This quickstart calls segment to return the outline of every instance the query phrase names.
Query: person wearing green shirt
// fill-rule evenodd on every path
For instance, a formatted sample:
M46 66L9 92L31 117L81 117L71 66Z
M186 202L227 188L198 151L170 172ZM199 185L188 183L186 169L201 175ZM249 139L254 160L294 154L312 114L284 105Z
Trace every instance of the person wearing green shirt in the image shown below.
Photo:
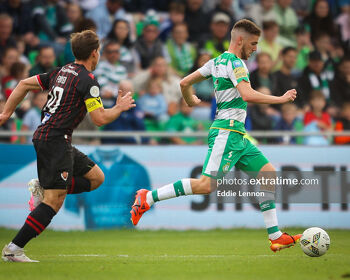
M252 89L249 80L248 70L243 60L247 60L256 49L261 32L259 27L251 21L244 19L237 22L232 29L229 49L217 57L208 61L204 66L185 77L180 83L182 94L188 106L197 106L201 101L193 92L192 85L208 78L212 78L217 106L216 116L209 133L208 140L209 149L205 160L201 177L197 179L182 179L176 182L151 191L144 189L137 191L136 198L131 211L131 220L136 226L142 216L154 203L163 200L185 195L200 194L207 194L215 190L219 183L231 168L235 167L245 172L253 172L260 178L266 176L274 178L275 169L257 147L244 137L246 133L244 125L247 113L247 102L266 104L280 104L292 101L296 98L296 89L290 89L281 97L266 95ZM260 207L269 237L271 250L275 252L292 246L300 239L301 234L291 236L279 230L275 205L275 187L271 184L261 184L260 191L264 194L259 197Z
M187 106L187 105L184 99L181 99L179 103L180 109L178 113L172 116L168 121L166 127L166 131L176 132L191 132L199 130L201 124L190 116L194 108ZM200 144L201 141L194 137L172 137L171 140L172 143L180 145L191 144Z

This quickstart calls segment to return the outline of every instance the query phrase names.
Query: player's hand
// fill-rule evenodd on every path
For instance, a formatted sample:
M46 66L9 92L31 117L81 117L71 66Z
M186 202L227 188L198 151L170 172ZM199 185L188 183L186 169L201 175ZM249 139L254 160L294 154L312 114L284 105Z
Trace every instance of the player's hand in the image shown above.
M281 97L282 101L281 103L285 103L290 102L295 100L297 93L298 92L294 89L290 89L292 90L289 90Z
M2 126L10 117L10 116L0 113L0 126Z
M117 103L116 101L116 106L119 107L122 112L126 111L132 108L136 107L135 101L132 97L131 91L125 94L122 93L122 91L119 91L118 94Z
M192 95L191 97L193 97L189 100L185 100L188 106L191 107L198 105L201 101L196 95Z

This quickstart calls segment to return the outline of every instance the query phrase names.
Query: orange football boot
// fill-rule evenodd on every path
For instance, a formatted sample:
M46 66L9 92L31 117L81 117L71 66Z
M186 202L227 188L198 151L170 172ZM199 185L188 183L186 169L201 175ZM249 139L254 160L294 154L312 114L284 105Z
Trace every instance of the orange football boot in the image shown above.
M295 245L300 239L302 235L303 234L298 234L293 236L286 233L283 233L278 239L274 240L269 240L270 242L270 248L273 252L280 251L280 250L288 248Z
M135 201L133 205L132 206L132 210L130 211L131 215L131 220L134 226L136 226L138 223L143 214L150 209L150 206L148 204L146 200L146 197L148 190L144 189L139 189L141 190L138 190L135 197Z

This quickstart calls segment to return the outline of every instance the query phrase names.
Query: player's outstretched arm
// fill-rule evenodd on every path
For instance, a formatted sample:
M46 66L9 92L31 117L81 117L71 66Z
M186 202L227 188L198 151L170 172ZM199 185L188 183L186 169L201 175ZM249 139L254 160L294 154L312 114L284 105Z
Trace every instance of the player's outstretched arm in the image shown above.
M121 91L119 91L119 92L116 104L111 108L109 109L105 109L102 107L90 112L90 114L91 118L95 125L100 126L105 125L113 121L119 117L121 113L130 109L136 107L135 101L132 97L131 91L123 95Z
M206 79L206 78L202 76L198 70L183 78L180 82L180 86L183 97L188 105L190 107L198 105L201 101L194 93L192 86L193 84L197 83Z
M18 104L23 100L29 90L42 90L35 76L32 77L28 78L20 81L19 83L13 91L5 104L3 112L0 115L0 126L4 124L11 116L15 110Z
M253 103L266 104L279 104L286 103L292 101L296 98L297 93L295 89L288 90L283 96L272 96L263 94L251 88L250 82L242 81L237 85L237 88L241 95L243 100L247 102Z

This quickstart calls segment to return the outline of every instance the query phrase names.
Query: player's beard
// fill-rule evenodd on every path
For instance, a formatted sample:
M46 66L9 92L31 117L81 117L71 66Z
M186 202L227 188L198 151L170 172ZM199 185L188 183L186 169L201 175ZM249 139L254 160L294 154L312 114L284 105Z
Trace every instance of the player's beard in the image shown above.
M241 55L241 59L247 60L249 56L249 54L248 54L246 49L243 45Z

